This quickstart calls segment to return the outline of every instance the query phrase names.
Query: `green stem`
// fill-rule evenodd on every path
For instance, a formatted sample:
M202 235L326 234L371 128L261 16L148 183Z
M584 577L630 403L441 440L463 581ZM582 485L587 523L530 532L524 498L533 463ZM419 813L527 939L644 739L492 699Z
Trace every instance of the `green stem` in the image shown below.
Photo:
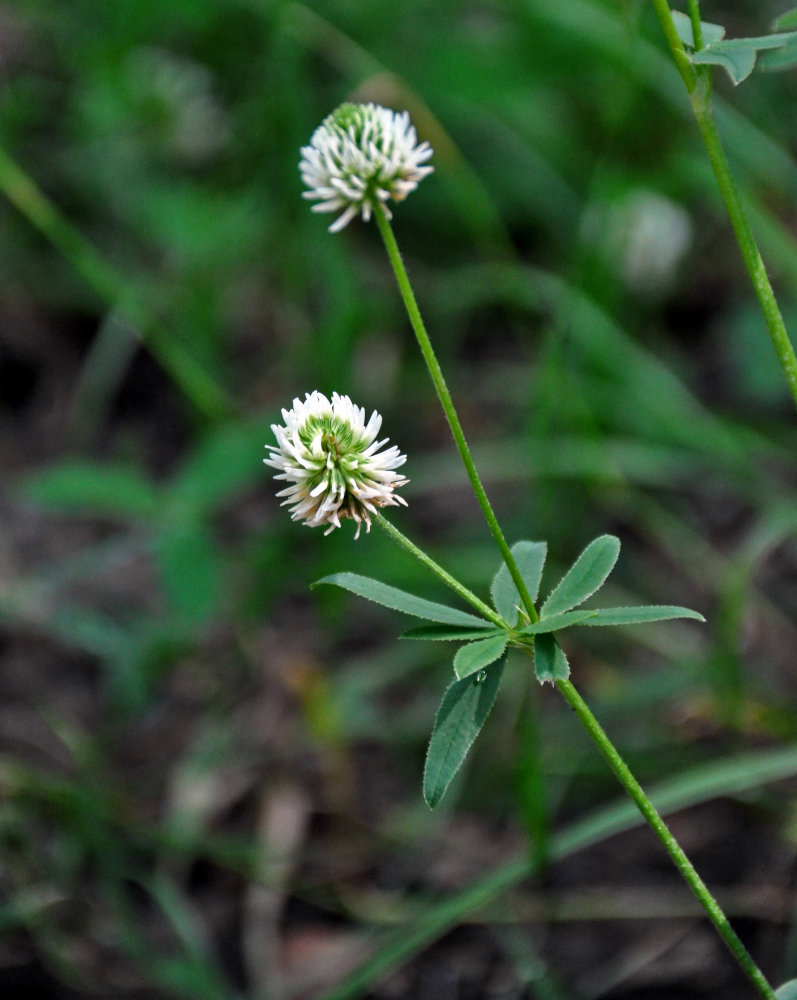
M703 87L697 87L690 95L699 130L730 219L745 266L749 274L780 364L788 383L793 400L797 407L797 359L780 311L762 258L745 211L718 133L708 94L703 94Z
M676 30L669 7L668 0L652 0L657 15L677 68L685 84L687 91L691 94L696 85L697 79L695 71Z
M496 612L452 576L423 551L381 514L377 512L373 517L376 522L386 533L391 538L428 568L464 600L497 626L506 629L506 624Z
M101 298L127 320L150 351L202 413L215 417L231 413L235 408L225 392L179 341L154 328L138 296L106 261L88 239L66 218L33 181L4 150L0 147L0 189L33 226L43 233Z
M767 1000L777 1000L774 991L731 926L723 911L617 750L570 680L556 681L557 688L573 710L645 820L662 843L679 871L704 909L727 946L759 994ZM499 627L506 627L500 616L434 561L381 514L377 512L373 517L388 536L421 562L464 600Z
M730 925L726 916L587 705L569 680L556 681L560 692L576 714L642 815L656 834L737 961L760 995L767 1000L776 1000L775 993ZM375 216L412 326L479 504L532 621L540 620L535 607L498 524L476 470L452 400L423 322L396 240L385 214L377 210ZM431 569L450 587L492 621L496 621L495 613L435 563L378 513L377 521L390 536ZM690 94L708 79L707 75L696 75L675 30L666 0L654 0L679 69ZM728 169L726 173L739 210L731 215L736 230L736 220L745 219ZM713 148L725 163L718 138ZM699 19L699 12L694 1L689 11ZM693 94L693 103L697 114L698 102ZM794 385L797 392L797 364ZM699 24L694 37L700 38ZM756 246L750 232L750 241Z
M746 214L717 130L711 106L711 69L703 66L696 72L677 34L667 0L652 0L677 67L688 91L700 133L734 231L740 251L762 311L778 360L786 378L794 402L797 407L797 357L790 340L757 244ZM690 0L690 13L696 45L699 49L702 44L697 0Z
M689 0L689 13L692 29L693 37L695 44L695 50L698 51L703 48L703 42L701 20L699 6L699 0Z
M576 714L623 786L643 816L662 843L678 869L701 904L735 958L760 995L768 1000L777 1000L774 991L730 925L727 918L708 888L698 874L651 801L645 793L572 683L568 680L556 681L557 688Z
M500 527L475 467L469 448L444 377L426 329L399 249L385 212L377 210L374 214L396 277L402 298L422 354L433 382L470 482L488 525L532 623L539 620L535 606Z

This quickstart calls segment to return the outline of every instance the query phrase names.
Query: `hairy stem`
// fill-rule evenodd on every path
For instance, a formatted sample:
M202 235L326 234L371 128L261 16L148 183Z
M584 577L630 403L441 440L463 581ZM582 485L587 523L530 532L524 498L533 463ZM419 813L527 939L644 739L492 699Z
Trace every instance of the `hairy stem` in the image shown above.
M389 537L416 558L436 575L451 589L499 628L506 628L506 624L497 613L432 559L380 513L378 511L373 518Z
M539 621L537 611L498 522L474 464L467 442L441 369L426 329L402 258L390 224L383 211L378 210L374 214L396 277L402 298L422 354L448 422L466 472L491 533L506 564L531 621Z

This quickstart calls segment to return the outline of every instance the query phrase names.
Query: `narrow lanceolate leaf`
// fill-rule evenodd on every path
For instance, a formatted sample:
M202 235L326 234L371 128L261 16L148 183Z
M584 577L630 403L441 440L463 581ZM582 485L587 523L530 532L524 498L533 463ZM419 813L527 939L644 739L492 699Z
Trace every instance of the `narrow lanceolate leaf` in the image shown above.
M435 808L442 798L486 720L494 702L503 672L503 660L486 668L483 672L454 682L446 691L438 711L427 754L423 779L423 795L430 808Z
M536 600L547 551L546 542L519 541L512 546L511 552L532 599ZM514 628L518 620L518 609L521 603L521 598L506 565L502 563L491 584L491 595L494 606L503 619Z
M535 673L540 683L549 682L553 683L558 680L567 680L570 673L570 667L565 655L552 633L545 633L538 636L535 641Z
M540 616L548 618L579 605L602 586L615 564L620 550L620 540L610 535L604 535L597 538L587 546L544 603L540 611Z
M403 633L400 638L407 639L444 641L459 640L476 640L505 634L502 629L494 628L485 629L460 627L443 625L429 625L412 628Z
M467 643L458 650L454 658L454 670L457 677L463 679L493 663L504 654L509 639L505 632L492 637Z
M322 584L336 585L357 595L392 609L420 618L451 625L489 629L491 624L483 619L465 612L423 599L373 579L347 572L342 572L325 577L315 582L312 587Z
M782 31L790 29L797 29L797 6L781 15L777 18L773 24L773 29L777 31Z
M33 476L23 485L23 495L34 502L58 510L77 510L84 514L126 518L145 518L156 513L162 505L158 489L136 468L118 465L101 465L76 461L68 461Z
M579 624L590 626L616 626L638 624L684 618L704 622L705 618L700 613L684 607L651 605L652 606L626 607L609 608L596 610L594 615Z
M598 612L594 610L583 609L581 610L564 612L542 618L537 622L520 629L519 633L525 635L538 635L556 631L574 625L587 624L589 619L595 616Z

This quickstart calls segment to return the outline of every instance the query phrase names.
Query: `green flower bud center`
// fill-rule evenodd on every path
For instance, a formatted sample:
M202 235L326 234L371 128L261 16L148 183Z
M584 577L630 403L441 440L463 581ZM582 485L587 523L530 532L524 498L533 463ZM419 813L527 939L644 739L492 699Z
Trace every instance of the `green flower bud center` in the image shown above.
M349 132L352 128L352 133L356 141L359 142L362 136L363 127L365 115L362 106L350 103L344 103L335 110L330 117L333 126L345 132Z
M340 451L336 437L333 433L329 433L322 434L321 445L322 443L322 449L333 457L333 461L337 464L340 460Z
M311 417L299 431L299 438L309 453L316 457L317 473L311 478L314 486L324 482L335 492L340 492L350 486L357 477L357 473L362 474L360 453L365 446L365 441L360 441L354 434L349 424L327 415ZM319 441L320 434L320 454L313 448L314 443Z

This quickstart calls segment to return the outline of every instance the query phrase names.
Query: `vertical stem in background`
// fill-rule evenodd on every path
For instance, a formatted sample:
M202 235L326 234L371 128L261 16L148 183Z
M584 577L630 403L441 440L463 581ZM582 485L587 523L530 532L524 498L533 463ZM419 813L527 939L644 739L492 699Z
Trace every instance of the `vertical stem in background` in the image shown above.
M672 834L653 804L641 787L576 689L570 681L557 681L556 685L563 697L573 709L621 783L669 854L676 866L703 907L722 938L759 994L767 1000L777 1000L774 991L730 925L724 913Z
M687 90L691 94L696 84L696 76L695 71L676 30L670 11L668 0L652 0L655 9L677 68L683 80Z
M399 289L414 332L448 422L458 450L476 497L492 534L532 622L539 621L536 609L512 555L477 472L451 397L420 312L392 229L384 212L377 209L374 214L398 283Z
M667 0L652 0L655 9L675 62L687 89L701 136L735 234L740 251L762 311L778 360L786 378L792 398L797 407L797 358L791 343L757 244L746 214L717 130L711 106L711 68L702 66L695 70L676 31ZM696 47L700 48L702 42L698 1L690 0L690 15Z
M698 51L703 48L702 27L699 6L699 0L689 0L689 13L692 29L693 38L695 43L695 50Z
M710 96L700 84L690 95L697 123L747 270L749 274L781 367L787 380L792 397L797 407L797 359L776 300L766 269L742 203L720 140L710 103Z

